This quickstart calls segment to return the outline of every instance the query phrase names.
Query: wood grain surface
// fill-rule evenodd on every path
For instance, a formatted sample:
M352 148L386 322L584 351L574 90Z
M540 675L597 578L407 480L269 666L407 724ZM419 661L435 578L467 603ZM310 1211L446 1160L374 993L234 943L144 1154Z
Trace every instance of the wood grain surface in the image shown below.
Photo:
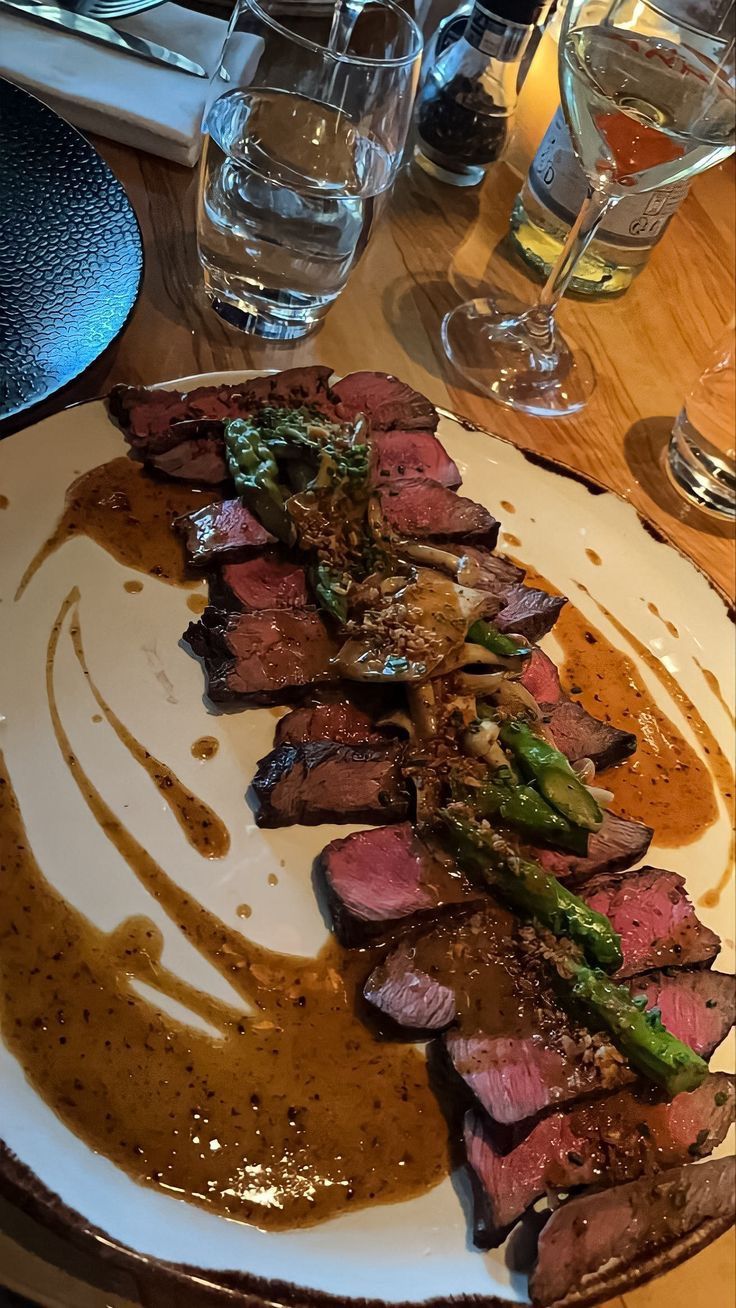
M464 387L443 356L438 330L443 313L488 280L529 299L536 289L525 270L512 263L503 242L518 180L500 164L479 191L455 191L407 168L346 291L318 333L295 345L269 346L228 328L211 311L201 290L194 235L195 173L100 139L95 143L125 186L139 218L146 248L144 290L126 331L97 367L63 397L66 403L102 394L113 382L150 383L198 372L323 362L340 372L366 367L395 372L436 401L521 445L558 457L614 488L643 512L733 596L735 555L731 528L689 506L670 486L663 466L667 437L687 386L734 309L734 198L732 165L728 164L700 178L642 275L619 300L566 300L560 313L562 322L591 352L600 382L588 408L575 418L550 422L512 414ZM0 1210L0 1277L45 1304L70 1303L88 1308L138 1301L128 1277L99 1291L91 1268L67 1264L64 1252L18 1214ZM733 1236L728 1234L681 1268L611 1304L608 1308L731 1308L735 1281Z

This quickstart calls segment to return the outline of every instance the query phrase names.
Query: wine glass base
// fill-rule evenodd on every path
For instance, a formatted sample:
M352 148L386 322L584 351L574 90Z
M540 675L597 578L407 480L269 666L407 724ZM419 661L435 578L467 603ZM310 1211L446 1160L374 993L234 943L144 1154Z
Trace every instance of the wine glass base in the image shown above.
M535 327L529 308L508 297L495 296L473 300L459 306L445 317L442 324L442 338L446 352L456 369L473 387L505 407L540 417L559 417L578 413L587 403L596 385L595 373L587 353L563 336L555 323L549 336L543 337Z

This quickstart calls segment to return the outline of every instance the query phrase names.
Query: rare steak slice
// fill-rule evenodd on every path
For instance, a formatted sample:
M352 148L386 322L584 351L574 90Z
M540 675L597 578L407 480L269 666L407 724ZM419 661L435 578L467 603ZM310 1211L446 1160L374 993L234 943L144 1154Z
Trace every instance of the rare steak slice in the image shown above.
M290 703L312 685L332 679L331 660L337 650L318 613L307 610L264 610L257 612L232 613L209 607L198 622L191 623L184 636L194 653L204 658L208 697L216 701L238 700L254 705Z
M495 939L498 935L498 921L512 921L502 909L486 900L482 905L471 901L467 912L480 916L467 922L453 911L430 929L414 929L400 939L373 971L366 984L366 995L399 1025L423 1028L421 1003L426 989L433 1005L440 989L442 993L442 1016L434 1014L425 1029L440 1029L455 1020L468 996L465 972L472 965L477 971L477 985L484 986L484 972L488 959L488 943L479 939L477 923L485 924ZM635 976L623 982L633 996L646 995L648 1007L661 1009L662 1020L670 1031L704 1057L709 1057L733 1025L736 984L735 977L702 969L681 968Z
M395 742L380 744L345 744L328 741L304 741L297 744L282 744L260 760L253 784L260 806L256 819L260 827L280 827L295 824L313 825L325 822L379 822L407 817L410 804L410 795L402 775L400 764L403 747Z
M581 704L570 699L562 689L557 668L545 652L536 647L519 680L537 702L557 748L572 762L589 757L599 771L621 762L635 751L637 742L635 735L594 718Z
M369 419L372 430L436 430L439 419L436 409L426 397L392 375L379 372L361 371L344 376L332 389L333 397L337 400L339 416L348 421L363 412Z
M520 678L521 683L529 692L538 704L548 709L565 698L560 682L559 673L555 664L539 646L535 646Z
M447 905L468 904L479 897L445 852L436 850L417 836L408 821L395 826L385 826L334 840L322 852L320 863L327 885L337 936L344 944L353 945L375 936L386 937L402 925L433 918Z
M468 1160L479 1183L483 1213L478 1227L501 1242L507 1229L539 1198L548 1192L567 1191L576 1187L631 1181L710 1154L724 1139L735 1116L734 1078L724 1073L711 1073L696 1090L680 1094L670 1101L653 1092L651 1086L632 1086L602 1098L547 1115L504 1153L498 1148L498 1134L483 1113L473 1109L466 1114L464 1134Z
M213 559L259 551L275 543L275 539L261 524L239 498L209 505L176 519L173 525L185 538L188 559L193 564L200 566L208 564Z
M652 828L638 822L623 818L610 811L605 811L602 825L598 831L589 837L587 854L580 856L549 849L536 848L533 852L539 862L558 879L565 880L570 879L581 880L597 873L620 871L630 867L645 856L654 833Z
M303 706L293 710L280 719L277 725L274 740L275 745L299 743L303 741L320 741L329 740L339 743L386 743L392 732L375 727L370 715L348 700L341 700Z
M712 963L720 948L720 938L698 919L686 891L684 878L677 873L649 867L621 876L592 878L581 885L580 895L590 907L608 917L620 936L624 963L617 976L626 977L642 971L674 964Z
M736 1200L736 1160L732 1157L671 1169L651 1177L571 1199L552 1214L539 1239L536 1264L528 1285L533 1304L543 1308L565 1304L565 1308L585 1308L626 1290L673 1265L722 1233L733 1223Z
M305 571L301 565L281 557L274 551L268 550L262 554L241 561L224 564L220 573L210 575L210 598L213 606L242 611L257 611L265 609L304 608L309 606L310 600Z
M461 477L457 467L433 432L429 431L394 430L385 432L377 431L372 434L371 443L373 453L371 476L374 484L381 484L387 480L421 477L428 478L447 487L456 488L461 484Z
M228 474L222 437L199 436L189 439L183 439L170 448L148 456L145 461L149 466L171 478L209 485L219 485L227 479Z
M555 980L548 966L531 951L519 935L513 916L489 901L458 921L451 918L410 940L405 937L373 971L364 986L365 997L398 1025L414 1030L427 1022L430 1032L454 1022L443 1038L451 1063L495 1121L508 1124L532 1116L551 1105L619 1086L633 1077L625 1061L606 1038L574 1024L556 998Z
M271 375L249 379L236 384L200 387L188 392L158 388L115 386L109 396L109 411L122 428L129 443L144 458L158 454L184 440L202 434L212 437L225 419L250 415L262 404L296 407L307 405L331 414L333 410L329 388L330 368L317 365L289 369Z
M384 521L395 536L420 540L440 540L446 537L460 535L495 546L500 525L483 506L452 491L436 482L423 478L398 479L376 487L375 493Z
M520 634L530 641L536 641L540 639L552 629L562 609L568 601L564 595L553 595L540 589L521 584L510 587L506 593L505 600L495 619L496 625L503 631Z
M625 983L633 995L646 995L647 1007L660 1009L663 1024L703 1057L709 1058L724 1039L736 1021L736 976L700 967L667 969L632 978Z
M573 763L584 758L590 758L599 771L616 765L636 751L637 741L635 735L594 718L580 703L566 699L550 707L544 704L540 706L556 747Z

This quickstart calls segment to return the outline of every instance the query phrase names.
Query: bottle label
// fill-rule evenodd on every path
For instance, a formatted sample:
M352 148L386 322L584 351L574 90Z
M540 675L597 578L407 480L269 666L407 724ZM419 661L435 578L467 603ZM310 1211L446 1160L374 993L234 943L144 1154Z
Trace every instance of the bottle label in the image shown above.
M572 225L587 194L587 184L583 170L574 153L561 106L557 111L529 169L528 184L536 201L550 211L562 222ZM652 247L662 236L668 222L689 191L689 183L679 182L668 187L624 197L606 216L595 238L617 247L642 249Z
M507 29L507 22L476 4L468 21L464 35L467 42L482 53L495 57L499 55L504 37Z
M463 35L466 42L486 56L508 62L518 57L519 53L526 41L530 28L501 18L476 2L469 19Z

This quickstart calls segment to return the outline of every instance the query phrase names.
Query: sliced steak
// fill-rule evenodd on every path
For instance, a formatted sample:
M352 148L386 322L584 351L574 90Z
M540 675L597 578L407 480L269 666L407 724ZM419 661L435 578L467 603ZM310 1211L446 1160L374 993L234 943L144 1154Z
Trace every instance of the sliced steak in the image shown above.
M325 822L380 822L393 819L400 820L409 815L410 795L400 768L402 746L395 742L388 744L343 744L327 741L306 741L293 745L281 744L259 762L253 785L260 804L256 820L260 827L280 827L295 824L313 825Z
M648 1008L659 1008L663 1024L703 1057L709 1058L731 1029L736 1021L736 977L705 968L687 969L676 968L631 978L626 983L632 995L646 995Z
M637 740L633 733L619 729L590 715L580 703L564 699L554 705L540 705L556 746L572 763L584 758L591 758L599 771L620 763L636 750Z
M374 431L391 430L436 430L439 419L436 409L426 397L392 375L379 372L361 371L344 376L332 389L332 394L338 402L338 413L343 419L350 420L360 413L366 414Z
M484 1205L481 1229L496 1232L499 1244L508 1228L545 1192L567 1191L575 1187L631 1181L708 1155L723 1141L734 1118L736 1099L733 1076L712 1072L695 1092L678 1094L671 1102L654 1095L649 1087L629 1087L614 1094L546 1116L506 1153L499 1151L496 1134L484 1114L472 1109L466 1116L464 1134L468 1160L481 1187Z
M589 906L608 917L620 936L624 963L617 976L626 977L639 972L674 964L711 963L720 948L720 938L698 919L686 891L684 878L677 873L649 867L621 876L592 878L584 883L579 893Z
M324 849L320 861L330 896L337 935L343 943L351 945L375 935L387 936L401 923L411 919L428 920L447 904L468 904L478 896L446 855L435 851L417 837L410 823L406 823L353 834L333 841Z
M523 569L508 558L474 544L470 545L463 541L452 541L442 547L458 555L467 555L477 564L479 571L478 577L472 581L473 587L482 590L497 598L500 609L511 590L524 580L525 573Z
M281 718L277 725L274 740L275 745L299 743L303 741L322 741L327 740L340 743L385 743L392 733L375 727L370 716L349 701L335 701L296 708Z
M198 437L179 441L175 446L150 456L145 460L147 465L172 478L210 485L219 485L229 478L222 437L209 438Z
M597 873L609 873L629 868L645 856L653 836L653 829L640 823L620 817L606 810L601 828L589 837L587 855L580 856L547 849L534 849L534 855L543 866L559 879L583 879Z
M334 412L329 389L330 368L317 365L288 369L272 375L254 378L230 385L200 387L185 393L157 388L116 386L111 391L108 402L110 412L122 428L129 442L144 458L158 454L193 436L216 434L216 425L228 418L240 417L253 413L261 404L277 404L286 407L312 406L330 414Z
M568 602L566 597L561 595L552 595L545 591L524 584L511 587L506 593L505 602L495 618L496 625L503 631L517 633L532 641L539 640L552 629L564 605Z
M432 431L407 431L395 430L383 432L374 432L371 439L373 454L371 476L375 484L381 484L387 480L419 477L428 478L447 487L456 488L461 484L461 477L457 467Z
M190 562L199 566L204 565L217 558L259 551L275 543L275 539L239 499L232 499L209 505L176 519L173 525L185 538L187 553Z
M545 652L536 645L520 677L521 683L528 691L539 705L543 705L548 709L565 698L561 685L557 667Z
M539 1240L537 1260L529 1285L532 1302L542 1308L565 1304L569 1308L581 1308L628 1288L671 1265L726 1230L733 1223L736 1194L736 1158L726 1158L681 1167L594 1194L574 1198L557 1209L544 1228Z
M224 564L221 572L210 576L210 598L213 606L242 611L259 611L265 609L306 608L311 602L304 569L298 564L282 558L271 550L262 554L242 561Z
M635 751L637 743L635 735L594 718L581 704L568 698L561 686L558 671L551 659L539 647L535 649L520 679L522 684L536 700L549 727L556 747L573 763L583 758L591 758L599 771L621 762Z
M431 964L421 960L415 964L416 948L413 940L405 937L390 951L386 957L371 973L364 987L364 998L402 1027L430 1032L445 1029L458 1016L455 986L443 980L441 974L434 975Z
M431 931L401 941L371 974L363 988L366 998L401 1027L437 1030L451 1022L458 1024L444 1034L445 1047L455 1068L495 1121L508 1124L529 1117L554 1104L624 1084L633 1077L624 1060L602 1036L574 1026L555 996L555 980L549 967L531 953L519 937L513 916L488 901L459 920L445 919Z
M204 659L208 696L215 701L241 700L254 705L289 703L301 695L305 688L333 677L331 661L337 649L318 614L307 610L264 610L252 613L229 613L210 607L205 610L200 621L191 624L183 636L194 652Z
M440 540L449 536L464 535L486 543L492 548L497 540L499 525L484 507L429 479L407 478L393 481L376 488L376 494L384 520L395 535L421 540Z

